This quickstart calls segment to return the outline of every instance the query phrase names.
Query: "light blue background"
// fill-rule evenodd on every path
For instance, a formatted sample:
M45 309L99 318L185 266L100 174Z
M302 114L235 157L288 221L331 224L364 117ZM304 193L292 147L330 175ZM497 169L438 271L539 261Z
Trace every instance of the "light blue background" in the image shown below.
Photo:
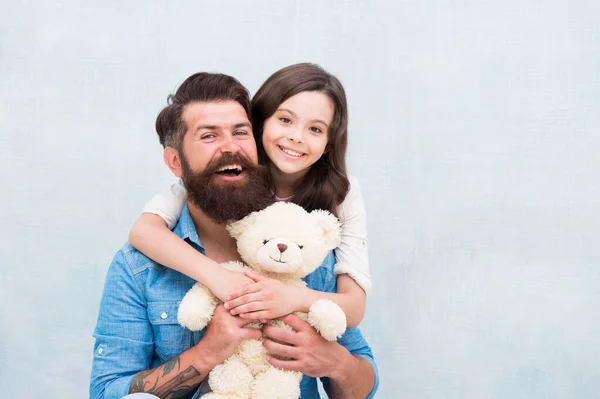
M187 75L200 70L225 72L236 76L254 92L273 71L301 60L319 63L339 77L347 88L351 119L349 169L360 180L368 209L373 286L363 330L374 347L382 378L378 399L467 398L592 398L600 396L600 287L600 157L600 3L594 0L493 1L38 1L4 2L0 16L0 268L0 395L5 398L86 398L94 327L106 269L146 200L174 180L162 161L153 121L169 95Z

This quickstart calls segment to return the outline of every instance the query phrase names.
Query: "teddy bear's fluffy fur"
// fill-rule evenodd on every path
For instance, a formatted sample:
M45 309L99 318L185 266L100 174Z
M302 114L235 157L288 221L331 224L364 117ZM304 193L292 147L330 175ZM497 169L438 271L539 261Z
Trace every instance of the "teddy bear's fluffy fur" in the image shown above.
M328 253L340 243L341 231L339 221L329 212L318 210L309 213L299 206L292 203L278 202L259 212L255 212L243 219L227 226L228 231L237 241L238 252L246 264L256 273L283 281L288 284L305 286L302 278L318 268ZM302 377L301 373L277 369L267 361L266 352L261 340L247 340L240 343L234 355L210 372L207 380L213 392L203 397L207 399L297 399L300 395L299 383ZM219 302L210 291L200 283L196 283L184 297L179 307L178 318L181 325L193 331L201 330L207 326ZM342 335L346 327L346 318L340 307L332 301L320 299L311 306L308 314L295 312L315 328L326 340L333 341ZM228 269L242 272L245 266L238 262L227 262L222 265ZM283 328L292 329L279 320L270 322ZM251 327L260 328L260 323L251 323Z

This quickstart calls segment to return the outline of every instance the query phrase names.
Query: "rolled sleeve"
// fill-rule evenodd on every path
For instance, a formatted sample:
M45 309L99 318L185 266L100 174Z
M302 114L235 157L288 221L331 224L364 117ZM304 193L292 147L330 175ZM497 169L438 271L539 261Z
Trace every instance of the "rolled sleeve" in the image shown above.
M134 276L123 251L119 251L113 260L107 275L96 328L94 332L95 341L90 384L90 399L120 399L128 393L133 376L142 370L150 368L154 346L152 328L148 320L144 295Z
M334 271L336 275L343 274L347 274L356 281L359 286L368 294L371 288L371 279L369 267L366 212L362 195L358 181L354 178L350 176L350 191L338 209L338 215L342 224L342 235L340 245L335 249L336 263Z
M374 359L371 347L369 345L358 328L352 328L347 330L342 337L337 342L342 345L355 356L360 356L366 359L372 366L374 373L374 385L367 399L374 398L379 386L379 377L377 365ZM329 383L328 378L323 378L322 381L326 390Z
M173 229L177 224L179 217L187 199L187 192L180 180L179 181L166 190L156 195L149 201L144 206L142 213L149 213L158 215L168 224L169 229Z

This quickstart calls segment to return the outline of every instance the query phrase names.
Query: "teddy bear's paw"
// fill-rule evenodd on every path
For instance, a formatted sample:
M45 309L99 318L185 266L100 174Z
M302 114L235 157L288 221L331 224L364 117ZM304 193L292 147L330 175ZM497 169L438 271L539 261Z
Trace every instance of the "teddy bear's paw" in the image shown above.
M200 283L196 283L185 295L180 304L178 311L178 320L181 325L193 331L199 331L205 328L208 324L212 317L217 304L217 300L210 291L210 290Z
M260 340L251 339L253 340L247 340L241 341L238 345L237 351L236 353L238 357L249 369L251 373L255 376L259 373L264 372L270 365L267 359L267 351Z
M230 396L219 396L219 398L248 398L250 394L251 385L254 378L246 366L242 362L235 358L230 358L222 364L215 367L209 374L208 379L209 385L214 393Z
M302 374L298 372L279 370L281 369L272 368L258 375L252 386L250 399L296 399L300 397L300 381L302 378Z
M330 300L326 299L319 299L310 306L308 314L308 323L314 327L326 340L333 341L342 336L346 328L347 324L346 317L342 309L337 304Z

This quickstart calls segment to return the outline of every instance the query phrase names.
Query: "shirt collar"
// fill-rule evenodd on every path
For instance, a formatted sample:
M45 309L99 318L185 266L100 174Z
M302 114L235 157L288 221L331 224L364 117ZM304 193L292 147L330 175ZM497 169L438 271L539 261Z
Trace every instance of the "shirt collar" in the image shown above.
M204 250L204 248L200 240L192 218L189 209L187 202L186 202L179 217L179 220L173 231L177 235L183 239L187 241L188 240L192 242L200 247Z

